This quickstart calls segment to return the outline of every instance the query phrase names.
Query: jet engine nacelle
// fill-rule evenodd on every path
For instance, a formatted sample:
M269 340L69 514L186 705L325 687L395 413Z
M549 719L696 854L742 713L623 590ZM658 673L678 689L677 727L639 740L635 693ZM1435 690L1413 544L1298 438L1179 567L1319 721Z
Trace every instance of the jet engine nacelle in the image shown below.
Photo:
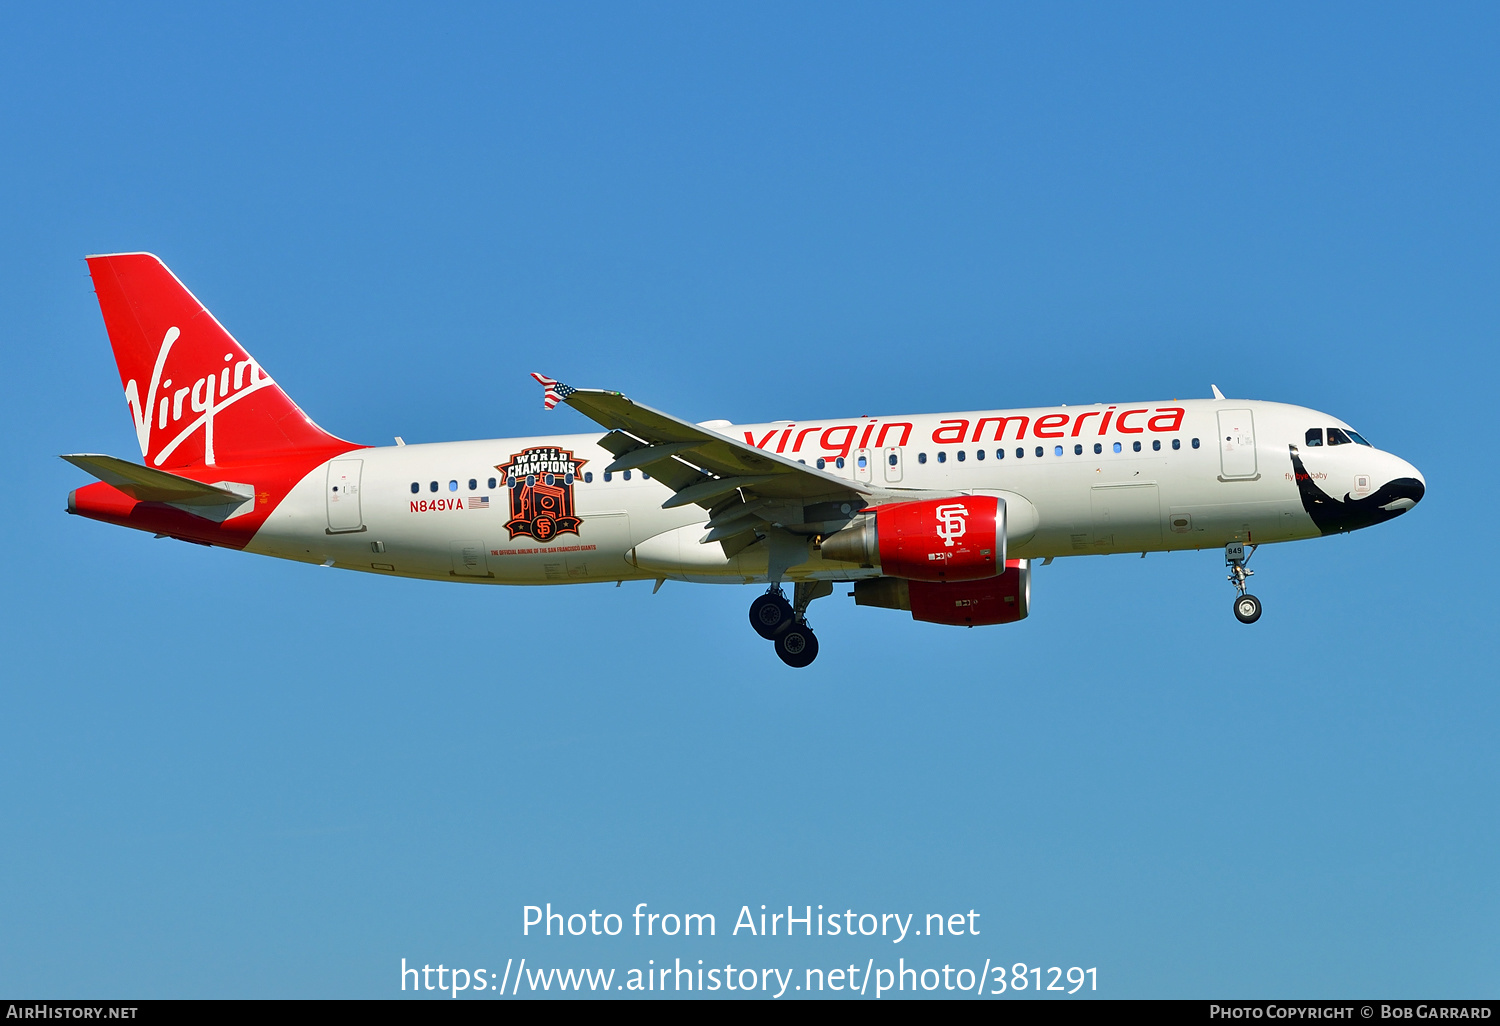
M969 627L1015 622L1029 615L1030 585L1030 562L1023 560L1006 560L1004 573L984 580L939 583L886 577L855 582L854 589L855 604L909 610L914 620Z
M970 495L884 505L869 511L856 523L822 540L821 551L823 558L879 568L884 575L913 581L942 582L977 581L1001 575L1006 564L1005 502L993 496Z

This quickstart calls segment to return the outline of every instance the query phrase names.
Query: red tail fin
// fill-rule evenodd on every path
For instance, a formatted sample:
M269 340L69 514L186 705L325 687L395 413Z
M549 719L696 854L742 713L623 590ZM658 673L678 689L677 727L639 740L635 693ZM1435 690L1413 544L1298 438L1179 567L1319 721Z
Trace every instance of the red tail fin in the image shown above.
M351 445L326 433L309 419L155 255L141 253L92 256L87 259L142 452L149 467L178 468L230 463L330 449L347 450Z

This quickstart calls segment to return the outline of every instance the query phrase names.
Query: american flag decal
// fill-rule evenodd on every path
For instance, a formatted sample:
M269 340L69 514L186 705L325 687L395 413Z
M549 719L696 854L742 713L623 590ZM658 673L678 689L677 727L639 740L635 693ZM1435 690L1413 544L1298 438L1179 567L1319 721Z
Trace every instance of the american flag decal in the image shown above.
M468 502L468 508L472 510L477 509L489 509L490 505L490 498L487 496L470 496Z
M533 372L530 376L544 387L544 408L551 411L557 404L575 391L575 389L539 373Z

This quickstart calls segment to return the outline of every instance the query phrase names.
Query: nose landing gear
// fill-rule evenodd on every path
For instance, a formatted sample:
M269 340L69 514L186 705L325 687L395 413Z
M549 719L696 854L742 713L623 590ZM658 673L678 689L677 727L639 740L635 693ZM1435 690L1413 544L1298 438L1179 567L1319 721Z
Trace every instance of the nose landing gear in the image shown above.
M1237 588L1238 595L1234 601L1233 609L1235 617L1242 623L1249 624L1256 622L1261 617L1262 607L1259 599L1247 593L1246 579L1255 573L1246 566L1257 546L1251 544L1249 554L1246 554L1244 543L1233 542L1225 546L1226 565L1230 567L1230 573L1227 579Z
M815 599L832 593L831 582L799 582L794 585L794 602L787 601L779 584L774 584L762 595L752 602L749 613L752 627L762 638L773 641L777 655L786 664L795 668L801 668L811 664L818 655L818 641L805 619L806 608Z

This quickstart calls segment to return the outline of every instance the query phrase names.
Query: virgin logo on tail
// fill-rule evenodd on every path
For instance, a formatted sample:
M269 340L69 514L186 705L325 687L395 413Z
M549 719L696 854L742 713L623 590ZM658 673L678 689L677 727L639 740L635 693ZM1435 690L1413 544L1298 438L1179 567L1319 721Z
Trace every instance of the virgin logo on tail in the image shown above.
M173 379L161 379L172 347L181 335L180 329L173 325L166 332L156 358L145 402L141 401L138 382L132 377L124 387L143 458L149 456L153 429L163 433L194 413L198 413L150 461L158 467L200 427L204 432L205 465L215 465L214 418L228 406L261 389L276 384L251 356L237 362L233 353L224 353L225 367L199 377L190 385L173 388Z

